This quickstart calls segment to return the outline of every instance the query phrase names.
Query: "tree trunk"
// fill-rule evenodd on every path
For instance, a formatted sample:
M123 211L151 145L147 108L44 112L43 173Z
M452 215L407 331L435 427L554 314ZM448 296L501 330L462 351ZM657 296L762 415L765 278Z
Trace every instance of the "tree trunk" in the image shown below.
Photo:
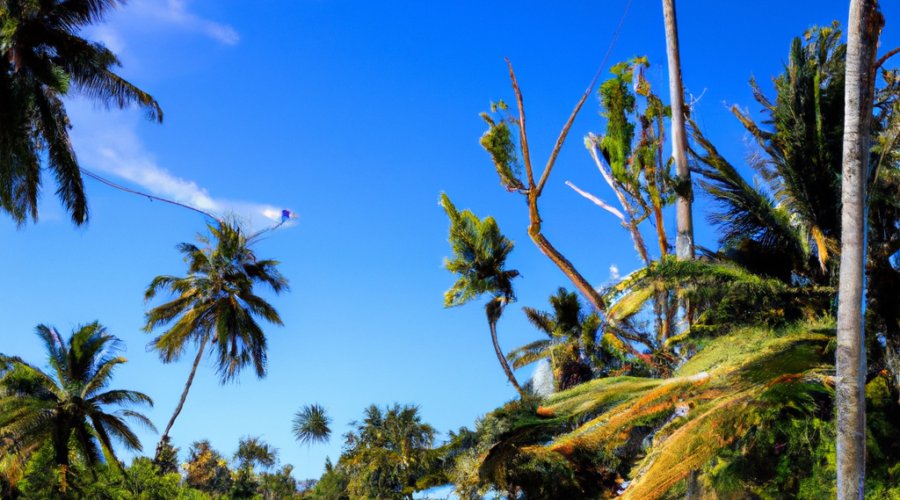
M866 358L863 329L863 310L866 211L865 206L865 186L868 175L868 162L870 150L869 132L874 84L874 66L878 39L883 22L875 0L852 0L849 14L845 88L845 114L843 144L842 187L842 230L837 333L836 375L837 439L837 496L838 500L863 499L865 474L865 392Z
M154 460L158 460L160 457L161 450L176 419L182 410L184 404L188 393L191 386L205 347L206 339L204 338L200 343L197 355L194 362L179 403L174 412L157 446Z
M699 500L701 497L699 484L697 476L698 475L696 469L689 472L689 476L685 479L686 483L686 500Z
M499 361L510 382L521 396L523 392L507 362L499 345L496 332L496 320L491 320L489 317L489 322L493 344Z
M693 224L692 217L692 195L691 178L686 156L687 142L685 124L684 93L681 72L675 5L675 0L663 0L669 74L670 96L672 115L672 139L676 173L676 215L677 219L676 252L678 260L690 260L694 258Z

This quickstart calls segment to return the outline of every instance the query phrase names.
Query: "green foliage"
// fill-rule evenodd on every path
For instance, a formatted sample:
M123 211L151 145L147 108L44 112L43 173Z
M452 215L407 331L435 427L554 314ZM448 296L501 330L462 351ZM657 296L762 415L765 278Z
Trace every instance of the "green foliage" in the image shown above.
M444 264L445 268L452 273L458 275L458 279L451 289L445 292L444 307L452 307L462 305L484 294L489 294L511 301L515 299L512 280L519 275L518 271L505 269L506 260L515 244L501 233L495 220L491 216L481 220L468 210L458 211L446 194L442 193L441 204L450 219L450 241L454 257L445 259Z
M301 444L327 443L330 439L331 431L330 426L332 419L328 416L325 408L317 404L306 405L296 412L293 421L293 426L292 430L295 437Z
M652 213L656 216L657 231L660 235L661 255L665 256L668 251L664 228L661 224L661 210L672 203L675 197L674 182L671 173L671 161L663 161L662 146L665 136L665 119L671 117L671 111L651 90L650 83L643 77L643 70L650 66L646 57L639 57L615 65L611 70L614 76L602 84L599 91L602 116L606 118L606 132L601 138L588 137L588 147L598 146L609 168L616 189L628 196L624 201L626 211L635 219L633 223L637 225ZM640 124L639 134L635 134L636 124L632 119ZM639 104L636 94L642 97Z
M519 123L510 116L508 107L502 100L497 103L492 103L491 107L492 113L504 112L507 117L501 117L496 120L486 113L480 114L489 127L482 137L480 143L491 156L502 184L509 191L524 189L524 183L520 180L521 168L517 154L517 146L509 126Z
M841 43L841 31L838 22L829 27L813 27L804 36L805 40L794 39L785 71L773 81L778 95L773 104L751 78L750 84L755 98L768 116L763 123L771 129L761 129L748 114L735 106L731 109L756 140L759 149L749 161L763 182L761 186L747 182L692 125L694 139L706 154L693 154L702 164L712 169L699 168L706 180L700 183L720 207L709 220L721 228L721 242L727 256L751 270L789 282L795 276L821 284L828 284L836 268L830 256L836 255L839 240L840 184L844 114L844 63L847 45Z
M628 116L634 114L637 108L636 98L629 88L633 78L632 62L622 62L612 67L611 71L615 76L601 85L599 92L601 105L604 111L600 114L607 119L607 132L599 144L607 157L614 176L618 179L623 178L626 174L631 156L635 124L629 121Z
M158 457L152 462L159 470L161 474L169 474L179 472L179 466L178 457L179 449L173 447L170 443L170 438L166 435L162 441L162 445L158 453Z
M152 405L152 400L142 393L125 390L108 390L115 369L128 360L114 355L119 348L119 340L112 336L99 323L95 322L74 330L68 340L64 341L51 326L39 325L35 331L48 352L48 364L52 371L47 373L18 358L4 357L7 368L0 378L0 439L0 455L15 458L3 464L6 480L13 485L22 477L29 474L20 467L34 451L41 449L51 450L54 464L48 467L63 491L75 476L72 455L83 461L89 472L107 459L118 465L112 445L113 439L131 451L141 451L141 444L127 423L129 420L153 429L153 425L146 416L126 408L137 405ZM109 413L109 407L126 407Z
M392 500L411 499L414 492L436 486L428 478L438 472L439 457L434 448L435 430L429 425L422 422L418 407L396 404L383 409L373 405L365 410L365 418L360 422L351 422L354 430L344 435L344 449L336 468L326 463L326 472L312 491L312 498L335 500L347 497L362 500Z
M607 314L611 322L618 323L631 317L658 291L678 290L699 313L692 326L679 335L668 338L667 345L672 346L681 344L693 337L701 337L726 331L734 326L751 324L777 326L813 316L819 311L827 310L835 290L825 287L790 287L779 280L756 275L732 263L712 260L679 261L670 257L653 263L651 267L639 270L608 290L607 299L611 305Z
M181 486L181 475L177 472L169 472L165 473L149 459L145 457L140 457L133 460L131 465L125 473L125 482L129 495L129 500L167 500L180 498L180 494L184 490Z
M596 313L587 314L582 311L582 306L577 294L560 287L549 300L553 310L552 314L527 307L523 308L528 319L536 328L547 336L549 340L539 340L513 350L506 356L513 368L517 369L543 359L550 359L555 381L556 390L563 390L589 380L595 376L607 375L619 367L624 353L612 344L598 337L602 322Z
M145 292L145 301L153 300L160 292L166 292L176 297L171 301L151 309L146 315L145 332L150 332L167 324L175 323L150 343L165 364L178 360L189 344L211 344L214 348L215 365L222 383L234 380L243 368L252 365L258 378L266 375L267 347L266 337L255 318L260 318L277 325L283 324L277 311L266 301L254 293L255 285L265 285L277 294L289 290L288 281L277 271L278 261L258 259L251 246L258 240L260 233L249 234L232 218L208 227L211 236L198 235L197 240L203 247L183 242L178 247L188 265L187 276L161 276L155 277Z
M339 467L334 467L327 457L325 467L325 472L316 484L310 493L309 497L316 500L348 500L350 498L346 492L348 481L348 475Z
M88 207L81 173L68 133L70 125L63 100L70 92L85 96L100 106L123 108L136 104L146 110L149 118L162 121L162 112L154 98L112 72L121 63L116 55L103 45L80 37L83 30L100 21L112 10L125 3L119 0L73 0L61 1L5 0L0 7L0 55L8 63L0 75L0 180L0 211L6 212L19 224L37 220L43 167L52 173L58 187L56 194L76 225L80 225L88 221Z
M831 358L826 348L833 336L827 324L777 332L760 329L739 329L730 334L710 341L669 380L644 380L632 378L599 380L556 395L546 403L542 413L555 418L574 419L584 423L575 430L555 438L547 448L568 458L590 453L601 458L601 463L612 472L632 479L624 498L659 499L694 470L698 470L741 447L737 443L760 437L771 439L769 427L792 415L802 418L820 411L816 394L828 395L830 390L823 375Z

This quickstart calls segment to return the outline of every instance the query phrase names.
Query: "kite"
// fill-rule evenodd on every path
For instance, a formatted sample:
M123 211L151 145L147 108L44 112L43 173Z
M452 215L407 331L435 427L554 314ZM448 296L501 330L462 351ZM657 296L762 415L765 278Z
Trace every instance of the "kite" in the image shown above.
M288 209L284 209L283 211L282 209L281 220L281 224L283 224L292 219L296 219L299 218L299 215L295 213Z

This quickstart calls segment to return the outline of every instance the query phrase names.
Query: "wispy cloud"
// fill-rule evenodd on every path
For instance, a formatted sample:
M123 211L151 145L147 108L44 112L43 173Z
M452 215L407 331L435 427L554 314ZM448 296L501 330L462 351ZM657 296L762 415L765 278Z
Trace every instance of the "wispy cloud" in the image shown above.
M145 149L136 132L141 122L140 114L137 110L111 113L99 112L86 102L79 100L67 104L68 113L77 125L71 132L73 143L82 166L98 174L111 176L111 180L116 181L122 179L154 195L173 200L218 215L234 212L256 228L280 220L281 208L271 205L214 197L207 190L193 181L182 178L159 165L154 155Z
M89 37L102 42L114 52L121 53L126 47L122 31L132 29L156 29L168 27L184 31L201 33L221 43L234 46L240 42L240 35L233 27L200 16L190 11L186 0L133 0L113 18L111 23L95 25L88 28Z
M230 26L200 17L188 11L185 0L142 0L134 3L134 7L142 10L160 20L194 31L199 31L214 39L229 45L235 45L239 42L240 37L236 30Z

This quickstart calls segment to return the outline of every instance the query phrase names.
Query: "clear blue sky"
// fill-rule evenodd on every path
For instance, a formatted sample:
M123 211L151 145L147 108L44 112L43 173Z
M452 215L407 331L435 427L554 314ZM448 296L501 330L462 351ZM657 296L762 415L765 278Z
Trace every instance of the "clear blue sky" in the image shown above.
M87 34L118 51L124 63L121 73L157 98L165 111L165 124L153 125L134 112L108 112L74 98L69 105L76 150L84 166L123 184L216 209L232 208L265 225L260 210L290 208L300 214L299 225L278 231L258 246L259 255L279 259L294 291L271 300L284 317L284 328L269 328L269 378L259 381L247 372L236 385L219 386L208 363L202 365L183 412L171 434L182 451L194 440L208 438L222 452L233 452L241 435L259 435L280 448L282 462L294 464L297 478L319 477L326 454L336 460L346 427L368 404L415 403L440 432L472 425L476 418L515 396L493 354L482 306L442 309L442 294L454 280L440 265L448 252L446 219L437 201L442 190L459 206L494 218L517 245L509 263L525 277L517 281L520 302L509 309L499 325L499 341L506 350L538 338L518 306L542 307L558 285L572 286L527 238L527 209L520 197L504 192L478 139L485 129L478 115L495 99L514 100L503 57L511 58L524 93L534 162L543 165L559 130L601 62L627 2L623 0L584 2L367 2L355 0L136 0ZM55 200L52 179L47 176L40 222L18 231L8 219L0 218L2 262L0 351L43 364L43 353L32 329L43 322L67 333L76 325L98 319L127 344L129 362L115 375L116 386L146 392L157 402L149 417L163 429L184 386L192 357L166 366L144 348L142 291L156 274L181 274L185 267L174 247L203 228L204 218L193 212L119 192L87 179L93 219L86 229L73 229ZM846 19L849 2L842 0L732 2L683 0L678 4L685 85L690 93L703 96L695 108L697 119L717 146L737 164L745 157L744 132L725 104L757 109L746 82L753 74L771 94L770 76L779 73L791 40L811 25ZM586 132L604 130L593 96L576 122L541 201L546 235L594 285L605 283L614 264L625 274L640 264L627 235L612 217L563 185L568 180L602 198L612 198L581 143ZM653 66L647 75L658 92L667 96L663 19L659 0L635 0L609 63L647 54ZM332 443L306 450L295 444L290 432L292 414L302 405L317 402L329 408L335 420ZM900 44L900 5L885 1L886 26L881 53ZM698 242L715 248L715 237L697 206ZM147 453L152 453L157 435L140 431Z

